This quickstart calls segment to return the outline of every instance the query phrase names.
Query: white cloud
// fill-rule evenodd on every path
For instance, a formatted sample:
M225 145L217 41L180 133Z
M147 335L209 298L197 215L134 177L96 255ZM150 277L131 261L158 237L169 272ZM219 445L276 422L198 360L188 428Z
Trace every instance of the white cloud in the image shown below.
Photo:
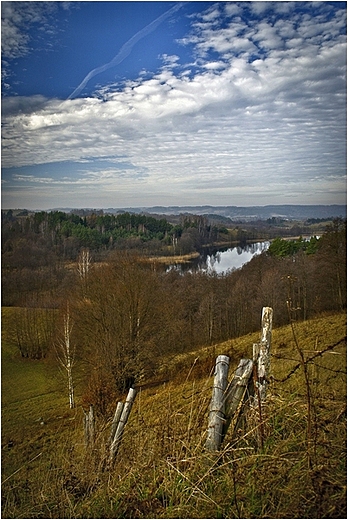
M201 19L202 17L203 22L215 22L220 16L220 11L217 5L212 6L214 7L208 9L202 16Z
M180 56L163 54L161 57L165 65L172 67L176 66L178 61L179 61L179 57Z
M221 61L212 61L214 62L209 62L204 64L203 66L205 69L212 70L217 70L226 68L226 63Z
M26 29L34 24L38 25L39 29L52 32L52 27L48 22L50 17L58 7L59 3L55 2L39 2L23 1L19 2L11 1L6 1L1 3L1 12L2 24L1 28L2 50L2 54L3 58L18 58L30 51L29 42L30 44L30 38ZM69 3L64 2L61 7L67 9Z
M10 167L64 161L82 161L86 158L124 157L131 168L116 164L114 168L85 169L83 173L52 181L52 185L73 184L76 197L86 193L92 198L94 186L105 198L104 206L126 205L127 194L140 183L143 195L147 195L150 204L171 203L171 194L184 202L194 203L199 193L199 203L232 204L254 204L273 193L278 203L287 201L291 194L301 202L324 203L337 201L345 186L346 98L346 43L338 16L324 23L320 14L311 23L299 13L295 24L286 16L273 25L267 18L260 22L257 18L247 23L234 17L242 8L240 4L222 4L231 16L222 29L219 25L221 11L214 4L193 26L193 33L183 41L194 44L200 59L200 67L189 74L181 67L177 56L162 55L164 66L158 73L112 88L99 90L99 97L64 101L35 98L28 101L18 97L5 99L3 103L3 167ZM33 177L15 176L12 183L49 184L51 176ZM253 6L254 12L267 14L270 5ZM122 202L110 201L111 194L122 193ZM266 51L256 59L259 44ZM209 57L210 49L218 53L219 59Z
M250 10L254 13L258 15L264 14L267 11L273 8L273 2L261 1L254 1L249 3Z
M241 6L236 2L225 2L223 5L224 11L226 15L230 17L235 16L237 16L241 14L243 10Z
M29 36L21 32L19 28L14 24L10 18L2 20L2 25L1 29L2 37L2 54L4 58L13 58L18 57L24 55L27 51L27 45L29 40Z

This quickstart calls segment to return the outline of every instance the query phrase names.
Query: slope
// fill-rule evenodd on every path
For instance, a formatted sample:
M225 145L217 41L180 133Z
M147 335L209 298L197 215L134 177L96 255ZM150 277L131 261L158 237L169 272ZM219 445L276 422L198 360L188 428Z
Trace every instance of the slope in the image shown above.
M265 421L266 440L263 452L257 447L256 425L246 416L235 436L228 434L221 453L212 455L204 452L204 446L215 356L222 353L230 356L232 371L241 357L251 357L253 342L259 341L259 334L253 334L171 359L162 369L160 383L146 386L139 390L115 465L111 469L106 465L107 447L111 419L116 403L110 403L109 417L97 416L97 435L94 446L89 450L85 448L82 429L83 412L80 406L71 411L67 408L64 385L59 378L46 382L53 372L44 362L28 362L10 349L3 321L2 364L3 423L2 450L3 455L2 516L6 518L198 518L346 518L346 315L340 314L323 316L314 320L295 324L295 336L290 326L273 330L272 376L267 402ZM305 381L295 346L295 339L307 360L317 354L316 358L306 363L310 382L311 436L308 440L308 404Z

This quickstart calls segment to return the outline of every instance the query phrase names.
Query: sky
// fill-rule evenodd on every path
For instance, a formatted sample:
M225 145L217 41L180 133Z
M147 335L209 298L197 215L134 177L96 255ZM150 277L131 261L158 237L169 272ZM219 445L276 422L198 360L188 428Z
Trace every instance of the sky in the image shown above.
M2 208L50 209L57 208L115 208L183 205L244 206L276 204L346 204L347 135L346 94L346 2L326 1L215 2L125 1L43 2L1 1L2 25Z

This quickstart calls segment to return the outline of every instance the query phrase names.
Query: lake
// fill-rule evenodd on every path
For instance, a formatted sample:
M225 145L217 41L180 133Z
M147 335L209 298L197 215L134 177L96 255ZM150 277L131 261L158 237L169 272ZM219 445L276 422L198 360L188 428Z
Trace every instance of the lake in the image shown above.
M218 274L226 273L228 270L241 268L244 264L248 262L256 255L260 254L269 248L270 242L265 240L264 242L257 242L243 246L244 247L239 246L223 249L207 249L197 258L188 263L182 264L174 264L169 266L168 270L174 269L182 272L189 271L215 272Z

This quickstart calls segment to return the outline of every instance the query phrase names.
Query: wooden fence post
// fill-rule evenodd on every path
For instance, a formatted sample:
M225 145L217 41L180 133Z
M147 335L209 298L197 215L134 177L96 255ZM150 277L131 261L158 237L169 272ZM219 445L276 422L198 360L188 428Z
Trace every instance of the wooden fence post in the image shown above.
M264 307L262 311L261 328L261 340L259 344L259 350L257 358L253 360L257 365L257 384L261 402L265 400L267 391L268 383L267 379L270 366L270 355L271 345L272 329L273 309L269 307ZM255 349L254 351L254 357L256 356Z
M111 431L109 439L109 445L111 446L112 443L114 439L117 428L123 409L124 405L122 402L118 402L117 405L113 419L111 427Z
M254 381L255 398L251 400L251 404L259 409L259 427L261 448L263 444L264 433L262 411L262 402L265 401L268 383L268 374L270 366L270 356L272 328L273 309L265 306L262 310L261 327L261 342L253 344L253 359L241 359L233 378L226 391L229 362L229 358L223 355L216 357L215 374L212 399L210 405L208 431L205 447L208 451L218 451L234 416L236 420L234 427L236 427L241 404L244 400L247 390L252 388L252 381Z
M225 402L224 395L227 385L227 380L229 365L229 356L221 355L216 358L213 391L210 407L207 440L206 438L205 448L209 451L215 451L219 450L223 437L223 427L225 420Z
M223 438L225 436L232 420L233 416L238 416L237 412L240 404L244 399L252 373L253 367L253 361L249 359L241 359L232 380L228 386L225 393L225 412L226 420L223 427Z
M254 398L251 403L254 410L258 409L258 436L257 440L260 448L263 450L265 434L264 422L263 405L266 399L266 396L268 384L268 374L270 367L270 356L272 329L273 308L268 307L264 307L262 311L261 326L261 342L253 344L253 371L254 393Z
M112 462L116 456L118 450L121 442L124 429L130 413L136 395L136 391L134 388L130 388L124 405L122 411L112 443L110 447L110 462Z
M88 412L84 412L84 429L85 443L87 447L94 443L95 437L95 427L94 410L92 405L91 404Z

